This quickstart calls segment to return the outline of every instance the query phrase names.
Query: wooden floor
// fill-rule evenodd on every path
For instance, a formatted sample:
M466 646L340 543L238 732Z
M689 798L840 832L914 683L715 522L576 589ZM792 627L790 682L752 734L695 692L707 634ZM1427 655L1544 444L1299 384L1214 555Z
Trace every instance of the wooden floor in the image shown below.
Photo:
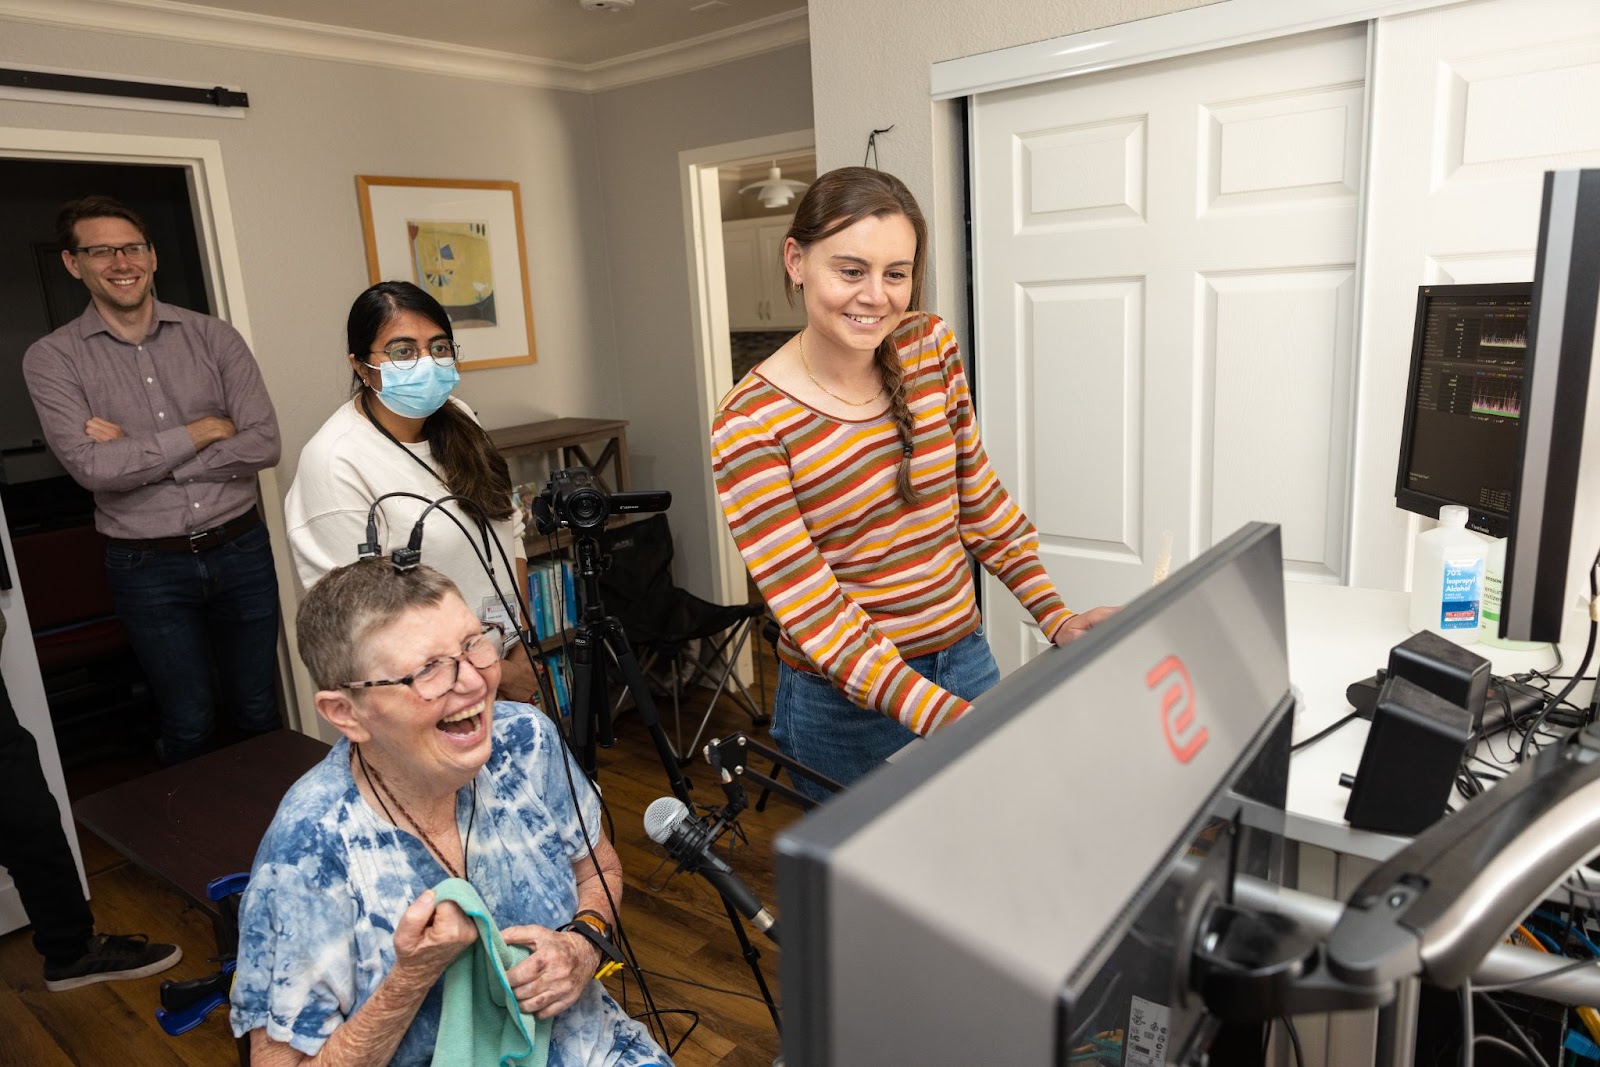
M733 1065L768 1067L779 1051L776 1033L716 892L695 875L668 877L672 869L643 831L642 813L654 799L671 793L667 776L636 714L627 712L619 723L616 747L600 751L598 777L613 824L608 827L623 862L628 886L623 906L624 926L657 1008L665 1014L670 1043L682 1041L695 1012L700 1020L673 1059L678 1066ZM0 1067L228 1065L238 1060L221 1008L190 1033L174 1039L161 1032L153 1017L162 978L199 978L217 969L207 958L216 951L208 920L79 825L98 929L110 932L138 932L183 946L185 960L164 975L136 981L105 983L63 993L47 992L27 929L0 937ZM732 867L757 895L777 911L771 852L773 836L800 814L796 807L774 798L764 813L749 809L739 820L750 840L733 852ZM697 804L720 805L725 799L699 757L688 770ZM748 728L749 720L724 699L713 719L709 736L726 736ZM779 997L777 948L750 932L774 996ZM644 1010L636 982L607 980L612 992L634 1015ZM686 740L703 713L705 696L697 696L683 709ZM769 653L763 657L768 703L776 669ZM103 771L88 770L91 789L111 785ZM660 712L670 736L673 716L669 704Z

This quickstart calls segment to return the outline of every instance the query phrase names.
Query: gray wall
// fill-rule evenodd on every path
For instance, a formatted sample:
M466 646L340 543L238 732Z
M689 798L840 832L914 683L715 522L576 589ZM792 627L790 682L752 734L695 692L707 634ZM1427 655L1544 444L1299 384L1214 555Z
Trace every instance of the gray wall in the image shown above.
M670 489L675 496L670 515L678 551L676 573L679 584L704 595L711 587L713 519L711 485L696 398L696 377L679 163L680 151L811 128L811 56L808 47L797 46L701 71L596 95L595 110L599 163L607 222L605 244L615 308L615 337L623 409L630 421L634 482L641 487Z
M343 323L351 300L367 283L355 174L513 180L520 182L539 363L467 373L459 391L491 428L559 415L628 417L638 485L674 491L673 519L680 544L679 581L704 593L709 583L708 486L694 404L690 314L677 160L680 150L811 127L810 54L804 46L598 95L529 88L384 68L0 20L0 62L244 88L252 103L243 119L0 100L0 126L209 139L221 145L256 353L277 408L285 441L279 488L291 485L300 448L346 394Z
M465 374L461 394L492 427L562 414L613 414L619 403L604 253L592 236L603 229L602 201L598 194L591 101L582 94L538 90L375 67L0 21L0 54L8 63L242 86L252 104L242 120L0 100L0 125L210 139L220 142L256 353L279 414L285 444L278 484L287 491L302 445L346 394L343 324L351 299L368 284L354 178L358 174L514 180L520 182L539 363Z

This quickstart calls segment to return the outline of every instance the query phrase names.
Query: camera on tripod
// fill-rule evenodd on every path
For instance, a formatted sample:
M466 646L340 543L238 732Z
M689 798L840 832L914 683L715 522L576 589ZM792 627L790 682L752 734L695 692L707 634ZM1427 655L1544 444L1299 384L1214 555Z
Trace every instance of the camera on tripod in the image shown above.
M532 507L536 527L540 533L548 535L561 526L566 526L575 534L584 535L603 529L611 514L621 514L659 512L667 510L671 502L671 492L663 490L636 490L608 492L591 470L581 466L560 469L554 472L546 486L534 500Z

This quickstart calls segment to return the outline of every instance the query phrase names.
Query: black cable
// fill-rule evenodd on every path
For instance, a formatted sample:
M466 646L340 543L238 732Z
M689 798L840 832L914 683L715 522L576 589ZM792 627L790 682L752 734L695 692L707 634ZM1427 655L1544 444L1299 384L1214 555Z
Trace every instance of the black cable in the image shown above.
M1302 750L1324 739L1359 717L1357 712L1353 711L1344 717L1311 737L1291 746L1291 754Z
M1501 1006L1492 998L1479 992L1478 997L1491 1008L1505 1026L1511 1031L1526 1052L1526 1057L1508 1042L1501 1042L1511 1051L1517 1054L1526 1061L1534 1064L1538 1067L1549 1067L1549 1065L1518 1025L1514 1023ZM1486 1035L1475 1038L1476 1042L1496 1042L1498 1038Z
M1287 1015L1283 1015L1278 1018L1283 1024L1289 1036L1295 1060L1297 1067L1304 1067L1304 1055L1301 1041L1296 1028L1291 1018Z
M645 974L668 981L683 984L718 993L750 1000L764 1005L765 1001L760 997L754 994L726 988L714 986L679 976L651 970L644 970Z
M1470 979L1463 983L1459 993L1462 1010L1462 1044L1460 1056L1461 1067L1472 1067L1474 1059L1474 1049L1473 990Z
M1586 675L1595 647L1600 624L1595 617L1595 602L1600 596L1600 554L1598 550L1589 569L1590 621L1585 649L1581 660L1572 677L1556 697L1548 703L1525 738L1519 754L1519 762L1525 759L1532 732L1538 728L1549 714L1568 697L1581 679Z
M674 1057L687 1041L689 1037L699 1025L700 1015L696 1009L662 1009L656 1014L667 1015L686 1015L691 1017L691 1022L689 1027L679 1039L677 1043L667 1050L663 1044L663 1047L669 1058ZM641 1016L634 1016L635 1020Z

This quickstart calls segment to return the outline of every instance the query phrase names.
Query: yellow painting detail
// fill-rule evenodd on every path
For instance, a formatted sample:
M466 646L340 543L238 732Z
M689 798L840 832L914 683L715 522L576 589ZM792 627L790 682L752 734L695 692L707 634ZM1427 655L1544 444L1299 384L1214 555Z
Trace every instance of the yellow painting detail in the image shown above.
M489 327L496 325L493 276L487 223L479 221L407 221L415 282L441 303L456 328Z

